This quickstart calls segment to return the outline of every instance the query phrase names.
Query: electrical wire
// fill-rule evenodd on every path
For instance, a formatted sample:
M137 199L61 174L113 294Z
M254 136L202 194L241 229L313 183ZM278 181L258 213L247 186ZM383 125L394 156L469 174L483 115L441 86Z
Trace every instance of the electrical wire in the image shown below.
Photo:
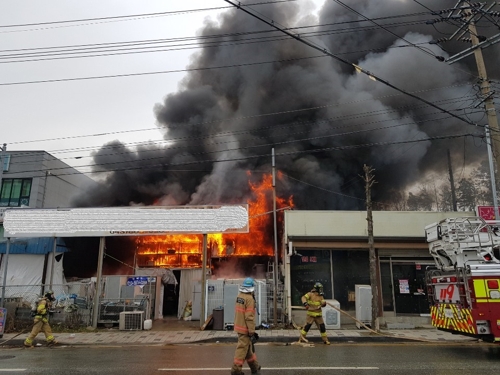
M180 142L191 142L194 140L206 140L218 137L230 136L231 140L218 142L202 143L206 146L217 146L234 143L233 137L236 135L249 134L256 134L261 131L266 131L272 128L276 136L279 129L284 130L287 138L298 135L310 132L310 126L325 123L357 119L362 119L366 117L372 117L383 114L397 113L402 110L410 111L410 108L403 107L401 108L395 108L390 111L385 110L379 111L371 111L359 114L350 115L327 118L317 121L298 122L286 124L274 125L253 130L233 131L198 137L186 137L167 139L161 143L168 145L177 144ZM387 122L400 121L406 118L413 120L407 123L398 123L394 125L385 126L381 126L374 128L366 128L343 133L337 133L314 137L295 139L284 142L275 141L271 144L263 144L252 146L241 147L234 149L226 149L216 152L239 151L256 147L271 147L274 145L288 144L314 140L319 140L346 135L350 135L362 132L384 130L404 126L418 124L422 125L428 122L433 122L446 120L446 117L437 118L436 117L425 120L415 120L409 115L379 120L374 120L369 122L363 121L363 126L379 124ZM326 128L323 130L330 131L351 128L357 126L356 124L348 124L339 126ZM116 156L136 153L130 149L126 151L118 153L114 152L106 154L100 154L99 157L108 156ZM164 148L157 148L144 150L140 153L143 155L149 152L168 151ZM181 151L186 148L183 146L168 147L169 152L177 150ZM305 127L306 130L291 132L291 128L297 126ZM114 149L113 145L108 147L104 146L100 147L101 151L107 148ZM240 143L244 143L246 139L240 139ZM435 112L428 115L435 115L441 112ZM137 160L136 158L135 162L142 161L144 159ZM64 160L64 158L59 158L59 160ZM17 162L17 165L23 162Z
M37 26L56 25L62 25L75 23L90 22L91 25L99 23L134 20L139 19L174 15L206 11L221 10L231 8L230 6L220 7L204 8L173 11L150 13L145 13L132 15L100 17L71 20L53 21L35 23L0 25L0 29L5 28L13 28ZM273 0L275 1L258 2L247 5L249 6L266 5L270 4L288 2L294 2L299 0ZM25 31L37 31L41 29L35 29L33 30L22 30ZM69 25L72 26L83 26L88 24L83 25L80 24L76 25ZM44 29L50 29L49 27Z
M209 163L211 164L225 162L232 162L247 161L269 156L269 153L222 159L216 159L192 160L184 162L166 163L151 164L138 166L131 166L109 169L96 169L92 171L86 172L73 171L64 173L51 173L56 176L61 176L77 174L93 174L114 172L153 169L157 169L161 168L163 170L167 167L172 167L192 165L199 165ZM333 146L329 147L323 147L311 150L302 150L278 152L274 155L277 157L284 156L295 156L303 154L311 154L323 152L343 151L370 147L417 143L443 139L451 139L471 136L475 137L479 136L469 133L458 134L430 137L410 140L386 142L374 142L365 144ZM60 168L43 168L40 170L34 170L19 172L10 172L9 175L28 173L40 173L40 177L46 171L55 172L63 170L74 169L71 167L62 167ZM91 165L81 166L78 168L91 167L99 167L99 164ZM115 163L107 163L104 165L109 166L113 164L122 164L125 162L117 162ZM126 161L129 163L134 161Z
M402 89L392 84L378 76L349 61L330 52L326 48L320 47L313 43L302 38L298 35L289 32L285 29L279 26L274 20L268 21L261 16L259 16L240 6L235 4L230 0L224 0L237 8L272 27L286 34L300 42L329 56L355 69L358 73L362 73L366 75L371 79L379 82L393 89L420 101L430 106L440 110L465 123L472 126L477 126L477 124L473 123L466 119L442 108L429 101Z
M385 25L380 24L374 20L367 17L362 14L354 9L343 2L339 0L334 0L334 2L338 4L359 16L364 18L365 20L370 22L376 25L377 27L382 29L399 39L400 39L412 46L425 53L433 57L437 57L436 54L435 54L428 50L420 47L413 43L403 37L402 37L388 29Z
M291 110L280 111L254 115L233 117L226 119L200 122L192 125L195 126L202 126L226 122L232 123L243 120L254 119L280 115L287 114L292 114L314 110L315 111L323 109L339 107L344 108L349 105L358 105L370 101L380 101L386 99L394 98L403 95L400 93L380 96L365 99L361 99L349 101L343 101L338 103ZM40 139L9 142L9 145L16 145L30 143L36 143L83 138L104 136L137 132L152 131L157 131L162 129L156 128L139 129L105 132L89 134ZM469 85L468 83L453 85L414 91L412 92L416 94L421 94L431 92L436 90L456 88ZM397 111L405 111L418 109L423 107L416 106L406 107L396 107L389 111L376 112L379 114L390 113ZM51 151L56 153L61 152L68 152L95 149L92 147L82 147L78 148L67 149ZM234 131L219 133L213 136L228 135L233 135L251 132L248 130ZM271 127L261 127L252 131L268 130ZM443 101L456 100L456 98L451 98L438 101L438 103L443 103ZM144 142L137 142L133 144L146 144L150 141ZM182 140L184 138L173 138L172 141ZM307 125L315 122L300 122ZM362 112L366 114L373 114L373 112ZM350 117L344 116L340 117L345 119ZM193 139L191 136L187 139ZM287 124L289 127L291 124Z

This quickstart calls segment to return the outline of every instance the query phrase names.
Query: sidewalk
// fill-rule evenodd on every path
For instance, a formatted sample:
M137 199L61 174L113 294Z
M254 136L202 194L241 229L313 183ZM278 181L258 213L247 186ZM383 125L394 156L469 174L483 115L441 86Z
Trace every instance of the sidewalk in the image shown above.
M120 331L116 328L94 332L62 333L53 333L60 345L159 345L201 343L220 343L227 342L236 343L236 333L232 331L201 330L190 327L186 330L173 330L157 329L153 324L153 329L138 331ZM332 344L350 342L437 342L472 343L478 341L469 337L442 332L433 328L392 330L382 330L380 335L364 330L353 329L327 330L328 337ZM297 341L299 336L298 331L293 329L270 329L257 331L260 337L259 343L286 343L290 344ZM0 340L0 346L5 347L21 346L28 333L19 334L13 333L7 333ZM321 338L318 330L311 330L307 337L312 344L321 344ZM35 342L44 345L44 335L40 333Z

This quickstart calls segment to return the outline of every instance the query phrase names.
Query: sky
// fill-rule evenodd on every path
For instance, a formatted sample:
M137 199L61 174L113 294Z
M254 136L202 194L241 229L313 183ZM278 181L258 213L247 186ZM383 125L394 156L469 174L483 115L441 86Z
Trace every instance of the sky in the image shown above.
M448 168L446 152L449 148L454 166L460 171L473 167L486 156L483 128L486 122L477 87L477 70L472 57L452 65L439 61L465 48L458 42L438 46L431 41L453 34L459 23L426 24L437 15L429 13L438 6L434 0L299 0L267 1L251 8L304 38L333 53L335 58L288 37L222 0L164 1L115 1L84 2L52 1L50 7L39 1L7 2L0 13L0 103L1 141L10 150L44 150L87 174L94 163L101 172L89 174L105 183L79 201L78 205L189 204L211 204L242 201L250 193L248 171L258 171L259 178L271 170L271 148L276 147L278 169L285 177L281 187L285 196L293 196L300 207L312 209L360 209L364 207L363 165L370 164L377 172L374 199L391 200L395 191L417 186L431 175L446 185ZM491 68L500 64L499 42L483 53L496 89L500 86L498 71ZM127 42L126 54L117 54L117 48L82 58L80 49ZM176 40L159 48L170 51L132 53L141 41ZM479 32L490 36L498 32L497 21L485 18ZM455 6L456 0L441 0L440 7ZM351 62L374 74L358 74ZM195 49L200 40L212 43ZM427 103L417 100L407 93L422 97ZM119 76L114 78L80 79L105 76ZM214 35L226 35L215 42ZM64 47L64 57L56 49Z
M0 143L7 143L7 150L46 150L75 168L93 163L88 153L106 142L117 139L125 143L162 139L153 110L154 105L161 102L167 94L177 91L179 82L186 75L184 71L197 49L189 48L175 51L41 61L17 62L36 58L27 57L1 64L0 73ZM207 18L216 21L219 14L231 6L222 0L192 0L186 1L162 0L117 0L76 2L64 0L53 0L49 4L35 0L3 2L0 14L0 48L2 57L9 54L8 50L148 40L153 39L195 37ZM46 83L18 84L24 82L155 72L160 71L179 71L171 73L126 77ZM124 20L107 19L45 25L41 23L172 12L186 11L167 15L134 17ZM302 1L311 11L323 1ZM90 168L84 167L80 171L88 172ZM12 27L27 24L37 25Z

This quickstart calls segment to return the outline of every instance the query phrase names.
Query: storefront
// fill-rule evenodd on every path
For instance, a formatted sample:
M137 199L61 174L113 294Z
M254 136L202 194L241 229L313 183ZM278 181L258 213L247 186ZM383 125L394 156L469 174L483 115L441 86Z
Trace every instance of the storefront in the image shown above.
M287 299L287 314L291 318L301 310L300 297L311 289L315 282L321 282L324 287L325 298L338 300L343 311L355 311L355 285L370 285L369 256L366 217L366 211L287 211L285 215L285 243L284 251L285 275L285 284ZM374 219L374 247L377 260L377 274L379 293L380 317L408 316L427 316L429 312L425 284L425 269L435 263L429 253L424 234L425 226L448 217L457 216L456 212L400 212L377 211L373 213ZM471 212L461 212L459 216L474 216Z

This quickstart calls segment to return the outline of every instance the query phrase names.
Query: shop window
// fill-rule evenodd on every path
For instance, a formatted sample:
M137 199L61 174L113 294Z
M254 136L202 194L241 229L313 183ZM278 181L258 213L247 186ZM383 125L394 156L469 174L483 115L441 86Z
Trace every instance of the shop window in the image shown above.
M339 301L341 307L347 310L355 310L355 285L370 285L369 260L369 255L368 251L360 250L334 250L332 253L333 277L334 281L334 298Z
M29 201L32 183L32 179L3 179L1 188L0 197L0 207L14 207L27 206L29 205Z
M291 290L292 306L302 306L301 297L312 289L316 282L322 283L324 288L324 299L332 299L331 271L330 258L330 250L305 250L297 249L297 254L291 257L290 263L291 279Z

